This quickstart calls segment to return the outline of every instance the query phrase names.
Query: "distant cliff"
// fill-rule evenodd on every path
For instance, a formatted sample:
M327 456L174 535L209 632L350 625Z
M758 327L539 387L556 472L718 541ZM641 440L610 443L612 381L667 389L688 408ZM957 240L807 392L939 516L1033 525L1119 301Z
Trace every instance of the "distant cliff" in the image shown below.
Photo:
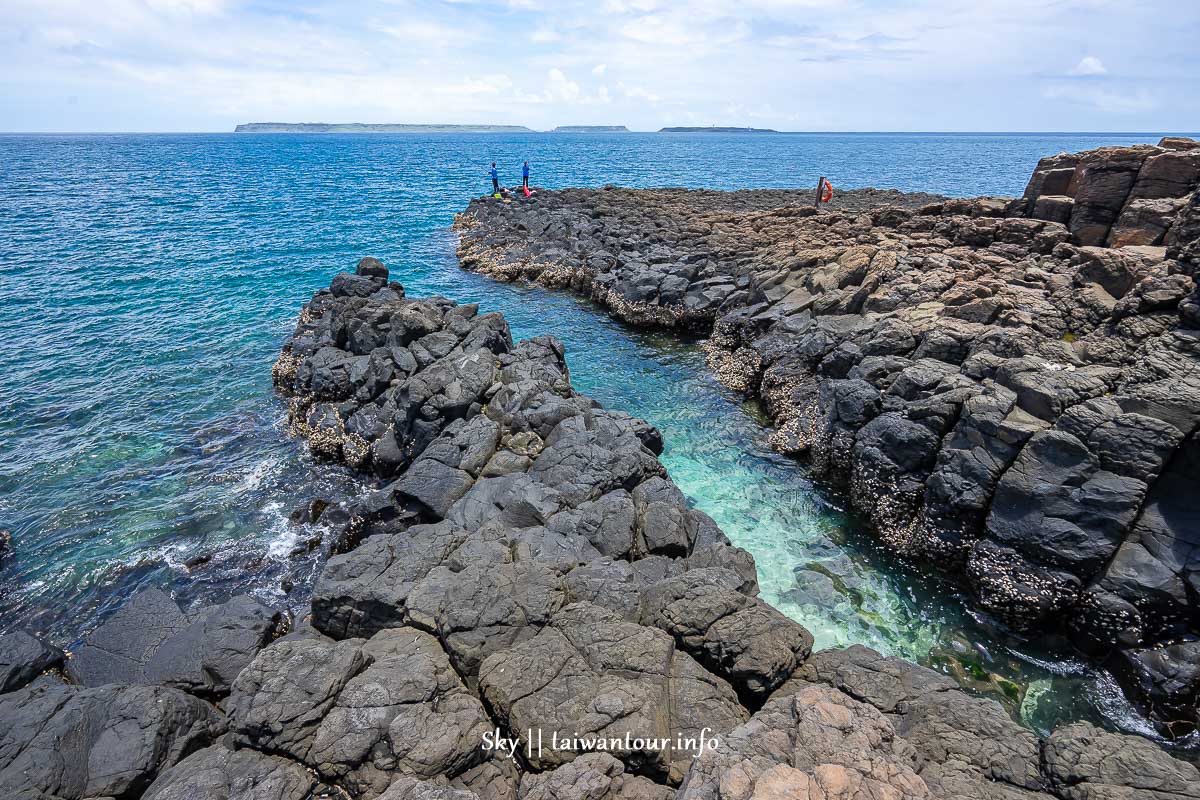
M235 133L485 133L508 132L533 132L529 127L512 125L469 125L447 124L375 124L353 123L287 123L267 122L240 124L235 129Z
M709 127L665 127L659 130L660 133L770 133L779 133L776 130L744 127L731 127L711 126Z
M629 132L627 127L623 125L569 125L555 127L552 132L559 133L618 133Z

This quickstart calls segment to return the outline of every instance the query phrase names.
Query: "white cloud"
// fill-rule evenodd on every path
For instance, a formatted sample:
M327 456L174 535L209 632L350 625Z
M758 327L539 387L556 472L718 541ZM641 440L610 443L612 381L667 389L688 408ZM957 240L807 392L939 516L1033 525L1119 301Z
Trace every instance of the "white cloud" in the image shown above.
M153 9L170 14L193 14L200 15L213 14L223 11L226 6L225 0L146 0L147 5Z
M1072 84L1057 84L1046 88L1043 92L1043 96L1048 99L1065 101L1094 109L1105 114L1143 114L1157 108L1160 104L1154 92L1143 88L1130 91L1118 91L1089 84L1084 86L1077 82Z
M644 100L651 103L657 103L662 99L657 95L642 87L638 86L629 87L623 83L619 83L618 86L622 91L625 97L636 99Z
M580 86L575 82L570 80L563 71L557 68L552 68L548 73L547 87L546 92L551 99L569 103L575 102L579 98L581 93Z
M1098 0L978 0L970 5L951 0L872 3L871 14L838 0L358 0L353 14L331 0L307 0L300 4L204 0L0 0L0 126L17 130L225 128L266 115L285 120L365 120L517 123L546 128L570 120L657 128L664 117L783 128L854 129L1098 130L1113 126L1111 114L1138 114L1136 128L1194 129L1200 98L1191 27L1181 23L1168 0L1121 4ZM1101 61L1100 54L1142 53L1137 77L1116 77L1121 65ZM88 97L94 115L74 117L69 97ZM1062 63L1062 53L1088 54L1073 65Z
M1107 74L1107 69L1100 59L1092 56L1088 56L1081 59L1075 67L1070 70L1069 74L1073 76L1097 76Z

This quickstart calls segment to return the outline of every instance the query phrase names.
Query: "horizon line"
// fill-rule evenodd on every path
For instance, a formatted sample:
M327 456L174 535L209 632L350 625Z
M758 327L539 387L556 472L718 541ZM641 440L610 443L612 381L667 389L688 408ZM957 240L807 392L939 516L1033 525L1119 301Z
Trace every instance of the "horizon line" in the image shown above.
M745 132L786 135L817 135L840 134L866 135L891 134L1014 135L1070 135L1189 136L1200 135L1200 129L1190 131L1147 130L1143 131L1113 130L799 130L790 131L755 128L744 126L664 126L665 128L680 127L694 128L694 131L664 131L669 134L701 133L706 128L743 128ZM425 133L433 135L473 134L488 135L520 135L557 133L554 129L519 131L470 131L322 132L292 132L278 131L256 132L238 132L227 130L115 130L16 130L0 131L0 136L39 135L202 135L257 136L362 136L411 135ZM597 133L606 135L651 133L656 134L663 133L663 129L651 130L628 130ZM425 125L422 123L363 123L370 124ZM560 127L617 127L608 125L588 126L557 126ZM429 127L443 127L439 124L428 124ZM586 135L588 131L570 132ZM465 123L467 127L475 123ZM478 127L488 127L485 123Z

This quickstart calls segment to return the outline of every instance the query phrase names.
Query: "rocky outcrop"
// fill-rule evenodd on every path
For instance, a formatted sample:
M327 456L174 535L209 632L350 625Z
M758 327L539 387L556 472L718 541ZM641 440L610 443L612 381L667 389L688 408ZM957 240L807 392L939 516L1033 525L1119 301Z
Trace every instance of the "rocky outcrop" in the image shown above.
M296 763L248 749L234 751L218 745L196 752L164 772L144 796L144 800L295 800L306 800L319 796L319 783L309 771Z
M1117 247L1129 245L1159 245L1164 242L1179 212L1200 183L1200 151L1190 139L1166 137L1156 146L1106 147L1077 154L1062 154L1040 160L1021 200L1023 213L1032 218L1061 222L1068 225L1076 244Z
M61 668L65 659L64 653L59 649L23 631L17 631L12 633L0 635L0 694L17 690L29 684L42 673L48 670Z
M1140 740L1073 726L1044 743L1008 718L999 704L965 695L945 676L860 648L811 654L812 636L758 598L753 558L730 544L712 520L689 507L658 461L662 437L644 422L600 407L571 388L560 344L546 337L512 345L505 323L443 300L409 300L377 262L364 262L356 276L338 276L333 287L373 285L369 294L324 290L309 304L274 373L282 391L293 393L293 421L319 456L342 460L377 475L382 488L337 510L347 525L314 593L312 617L272 642L263 626L274 619L245 598L185 615L167 596L151 591L136 597L89 638L70 674L133 681L96 687L67 686L50 675L0 697L0 795L41 800L295 800L330 797L394 800L611 800L934 797L1194 797L1197 773ZM318 399L312 386L318 367L350 359L331 330L362 341L409 340L346 370L347 385ZM346 423L365 411L381 421L372 437ZM311 426L308 414L321 403L330 426ZM1126 741L1137 758L1095 758L1095 753L1117 753ZM162 679L189 690L145 685ZM409 325L431 329L408 338Z
M0 797L39 800L90 800L94 798L139 798L160 773L196 750L209 744L224 731L224 717L203 701L174 689L146 686L110 686L81 689L45 677L21 690L0 696Z
M671 797L957 797L967 790L997 797L1035 796L1050 786L1038 760L1040 743L993 702L968 697L947 677L861 648L813 654L809 632L758 599L753 559L728 541L711 519L689 507L658 461L663 439L645 423L601 407L572 390L560 344L546 337L513 344L503 323L439 299L414 300L365 261L372 290L365 298L339 288L357 283L341 275L307 307L275 370L278 387L292 398L292 418L315 452L378 474L383 488L348 506L343 551L329 560L314 590L312 624L264 648L236 680L227 705L235 746L307 766L324 783L367 798L577 798L659 800ZM358 341L407 341L416 346L375 348L336 395L314 396L312 363L336 363L349 353L336 331L353 331ZM320 403L338 437L316 434L306 420ZM355 434L360 414L377 419L376 435ZM404 460L375 460L395 440ZM1133 787L1141 773L1129 766L1124 777ZM402 333L419 318L421 335ZM444 356L425 357L433 340Z
M471 791L516 792L522 777L481 744L491 728L520 739L521 766L536 774L569 766L580 749L551 747L556 736L617 743L603 749L638 780L601 765L607 786L678 785L692 756L680 741L721 734L742 723L807 658L813 642L808 632L759 600L753 559L730 543L709 517L690 508L657 459L663 441L655 429L623 413L604 409L572 390L560 343L545 337L514 344L502 318L436 298L413 301L382 275L377 261L363 260L355 274L339 276L308 305L275 370L277 385L292 397L291 418L316 453L379 475L385 486L352 507L343 552L330 559L313 591L312 635L289 636L263 650L238 679L228 705L238 743L306 763L329 782L372 796L401 774L427 781L441 777ZM371 713L373 732L361 730L367 694L389 701ZM565 774L536 789L547 797L567 780Z
M512 204L476 199L457 221L462 266L502 279L527 279L589 295L627 323L709 331L710 364L729 386L758 396L776 423L772 441L780 451L809 457L816 473L841 485L897 557L920 560L959 577L981 608L1021 633L1062 630L1087 654L1108 664L1167 735L1186 735L1200 723L1200 684L1183 659L1200 639L1200 532L1192 500L1200 477L1200 297L1193 278L1200 263L1199 152L1188 140L1167 139L1156 147L1110 148L1043 159L1022 198L876 204L852 193L844 209L814 212L808 193L601 189L548 192Z
M997 702L967 696L946 676L860 646L819 652L745 724L733 730L720 746L697 758L678 796L698 800L744 800L769 797L978 798L985 800L1032 800L1050 795L1065 798L1172 798L1197 796L1196 781L1200 774L1192 765L1174 759L1144 740L1107 733L1084 722L1059 729L1044 743L1012 721ZM1115 758L1122 741L1131 749Z
M156 588L140 592L88 637L72 656L67 671L73 681L86 687L120 683L164 685L207 697L221 697L229 693L231 683L251 660L285 625L281 614L244 595L216 606L202 608L190 617L184 614L170 597Z

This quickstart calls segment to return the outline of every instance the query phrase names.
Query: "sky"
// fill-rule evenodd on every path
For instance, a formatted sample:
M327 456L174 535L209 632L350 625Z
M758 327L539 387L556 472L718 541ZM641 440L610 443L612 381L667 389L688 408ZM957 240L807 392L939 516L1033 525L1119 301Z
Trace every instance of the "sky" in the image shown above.
M517 124L539 129L575 124L623 124L636 131L672 125L737 125L800 131L1196 131L1200 123L1200 0L850 0L498 0L363 0L0 0L0 131L229 131L240 122L367 122Z

